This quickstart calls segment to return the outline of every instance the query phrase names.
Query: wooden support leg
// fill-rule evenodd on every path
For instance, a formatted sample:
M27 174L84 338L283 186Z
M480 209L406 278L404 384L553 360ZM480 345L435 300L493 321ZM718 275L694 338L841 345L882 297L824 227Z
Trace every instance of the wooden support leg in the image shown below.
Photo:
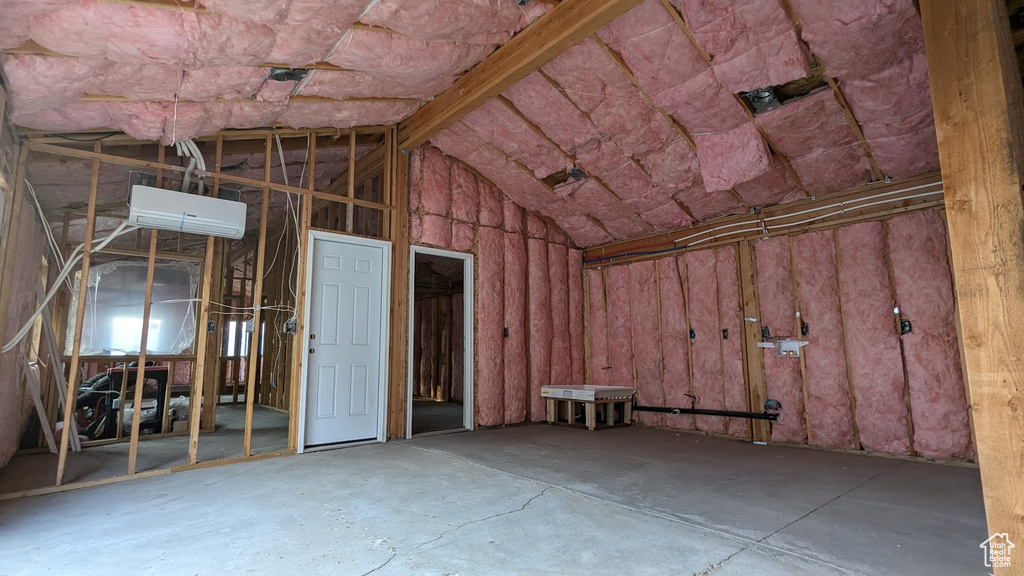
M584 403L585 409L585 417L586 425L589 430L595 430L597 422L596 413L596 405L593 401Z
M546 419L548 423L555 423L557 420L557 409L556 400L553 398L548 398L546 401Z
M624 401L623 404L624 405L623 412L623 424L627 424L627 425L632 423L632 401Z

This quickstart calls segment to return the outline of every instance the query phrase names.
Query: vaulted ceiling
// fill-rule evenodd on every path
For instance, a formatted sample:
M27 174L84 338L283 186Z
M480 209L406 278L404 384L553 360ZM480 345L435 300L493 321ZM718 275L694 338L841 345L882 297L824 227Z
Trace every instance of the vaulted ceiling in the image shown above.
M719 216L844 190L874 181L914 176L939 169L920 20L913 0L646 0L432 137L431 143L490 180L517 203L556 222L580 247L675 228ZM403 121L558 3L531 1L524 7L511 0L432 1L390 0L293 0L289 2L238 0L0 0L0 63L14 124L44 131L122 130L141 140L175 141L224 129L279 125L317 128L391 124ZM306 69L300 78L280 68ZM761 100L767 87L776 99Z

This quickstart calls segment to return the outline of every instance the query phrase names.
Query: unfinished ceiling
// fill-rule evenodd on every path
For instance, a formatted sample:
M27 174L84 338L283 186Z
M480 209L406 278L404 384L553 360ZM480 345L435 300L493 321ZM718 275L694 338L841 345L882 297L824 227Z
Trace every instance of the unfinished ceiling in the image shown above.
M514 1L473 0L454 3L393 0L294 0L288 1L186 0L0 0L0 47L6 51L0 62L10 95L12 122L27 128L64 132L103 128L120 129L139 139L173 142L227 128L253 128L277 122L298 128L393 124L409 115L510 37L545 12L549 5L535 2L523 8ZM308 68L304 78L274 80L273 68Z
M680 227L719 216L841 191L883 179L911 177L939 169L920 19L914 0L747 0L646 0L432 138L432 144L488 179L524 208L549 218L582 247ZM1 0L0 60L14 124L43 131L122 130L139 139L171 142L220 130L281 124L318 128L392 124L405 119L556 3L533 1L524 7L511 0L475 0L453 4L399 0L290 1L201 0L193 4L174 0ZM301 79L274 79L275 67L308 68Z
M920 18L912 0L840 2L813 0L754 0L743 3L720 0L647 0L470 114L432 140L441 150L473 167L527 209L549 216L581 247L689 225L695 221L844 190L882 179L910 177L939 169ZM745 94L771 87L778 100L760 112Z

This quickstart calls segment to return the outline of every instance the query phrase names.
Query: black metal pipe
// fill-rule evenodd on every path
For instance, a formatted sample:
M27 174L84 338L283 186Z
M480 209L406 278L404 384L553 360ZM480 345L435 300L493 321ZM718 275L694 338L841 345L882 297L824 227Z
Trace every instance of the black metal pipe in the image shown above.
M685 408L663 407L633 405L632 409L636 411L642 411L666 413L671 414L694 414L698 415L732 417L777 421L779 414L764 412L760 413L707 409Z

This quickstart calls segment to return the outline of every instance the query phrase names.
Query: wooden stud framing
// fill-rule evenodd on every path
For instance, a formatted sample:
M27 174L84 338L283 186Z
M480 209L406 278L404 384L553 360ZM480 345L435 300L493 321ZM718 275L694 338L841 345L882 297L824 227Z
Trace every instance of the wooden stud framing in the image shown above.
M75 334L73 341L65 409L56 476L55 485L60 486L63 482L70 433L77 434L77 426L74 419L78 388L80 347L86 302L89 269L92 251L92 242L95 229L95 214L100 162L99 158L93 158L89 197L89 213L87 217L81 269L76 316ZM100 154L100 143L96 142L93 149L96 154Z
M396 151L392 148L391 155L398 160L393 167L397 172L392 180L395 188L390 192L395 210L391 217L390 237L392 242L391 307L390 333L387 434L388 438L404 438L406 434L408 367L408 351L410 343L409 326L409 291L410 257L408 192L411 154L394 155ZM390 145L396 146L397 138L392 134ZM464 397L464 402L473 402L472 398ZM466 318L464 322L472 322L472 318Z
M188 422L189 434L188 460L189 464L196 464L197 460L201 413L204 400L203 393L208 356L207 352L208 338L207 323L209 319L213 279L215 238L208 235L205 253L202 282L201 297L196 339L194 347L196 358L193 364L193 375L191 385ZM218 138L216 143L215 172L213 183L212 196L219 197L219 179L216 174L220 171L223 147L223 138ZM207 405L215 401L211 398L205 398Z
M922 0L920 4L941 165L946 186L945 204L962 331L960 341L963 350L989 533L1006 533L1008 541L1024 542L1024 409L1024 365L1024 336L1019 327L1024 313L1024 245L1024 203L1021 192L1024 181L1024 98L1005 3L1000 0ZM994 569L997 575L1017 573L1012 567Z
M298 258L296 264L298 271L295 306L296 312L296 332L293 336L289 395L290 401L288 443L289 450L298 450L298 427L304 424L299 421L299 406L302 388L305 384L302 379L302 364L304 360L305 340L305 328L304 315L300 312L304 309L306 297L306 262L309 250L308 233L312 212L312 198L302 196L300 226L298 241ZM316 139L312 137L309 141L309 162L307 183L310 190L314 190L315 180Z
M859 427L857 422L856 411L857 406L852 368L849 357L846 320L846 314L843 313L842 291L837 289L837 299L839 303L843 348L848 387L854 445L854 449L862 449L859 433ZM838 228L832 230L834 253L834 260L836 268L838 281L842 269L841 264L841 257L839 246Z
M128 463L128 475L136 474L138 448L141 422L143 413L142 408L143 391L145 380L145 369L152 301L156 253L158 238L158 229L152 229L150 234L149 255L147 266L147 277L144 302L141 335L141 341L136 372L133 406L133 415ZM126 381L130 372L126 367L121 381ZM83 283L86 283L86 278L83 273ZM76 332L81 332L81 327L77 327Z
M262 306L262 298L264 270L267 247L266 238L270 188L266 185L270 182L272 138L269 134L266 138L266 153L264 171L264 184L262 196L259 239L257 245L257 259L253 270L254 284L252 289L253 329L249 342L249 357L246 364L246 372L247 380L245 393L246 417L244 435L243 453L246 458L251 457L251 440L253 423L255 386L261 360Z
M909 376L907 371L906 352L902 336L897 337L900 353L903 383L903 393L907 414L906 428L908 437L910 456L917 456L914 438L913 412L911 402L909 383ZM895 309L899 307L900 302L895 279L894 267L891 256L889 237L889 226L888 221L881 221L884 256L885 263L892 301ZM893 314L893 329L900 335L900 315Z
M761 327L757 288L756 267L754 261L753 246L748 242L737 242L737 246L742 304L743 308L744 362L750 407L750 411L762 411L767 398L763 354L757 344L761 339ZM751 439L756 442L768 442L770 438L769 422L765 420L751 420Z

